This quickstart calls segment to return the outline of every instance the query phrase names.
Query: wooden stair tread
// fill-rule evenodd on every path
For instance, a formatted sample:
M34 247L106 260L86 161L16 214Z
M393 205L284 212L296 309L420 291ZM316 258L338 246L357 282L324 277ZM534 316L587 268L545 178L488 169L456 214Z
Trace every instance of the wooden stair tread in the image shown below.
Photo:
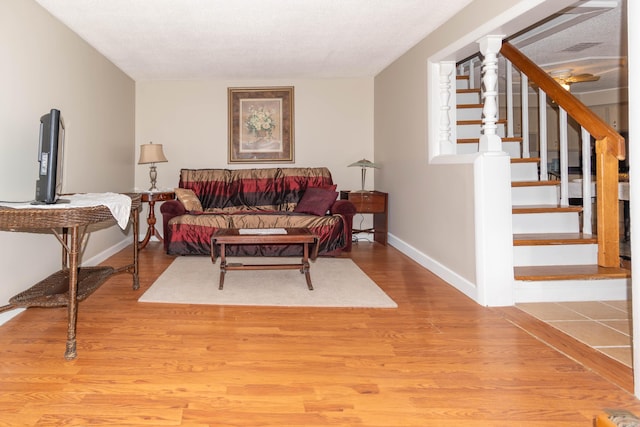
M456 75L456 79L459 80L469 80L469 76L467 75Z
M461 93L459 94L468 93L480 93L480 89L478 88L473 88L471 89L456 89L456 93Z
M459 143L479 143L479 138L461 138L456 140L458 144ZM503 137L501 138L502 142L522 142L522 138L520 137Z
M542 181L538 180L536 181L512 181L511 186L514 187L532 187L551 186L555 186L560 184L560 180L550 180Z
M596 265L556 265L552 266L526 266L514 267L514 275L516 280L529 281L568 280L588 280L607 279L624 278L631 277L631 272L626 269L618 267L603 267Z
M479 108L483 108L483 104L477 103L479 104L457 104L457 108L460 109L470 109Z
M511 158L511 163L538 163L540 162L540 158L538 157L530 157L528 158Z
M582 212L582 206L571 206L569 205L565 206L557 204L554 205L520 205L512 207L512 213L515 214L543 213L575 212Z
M482 125L483 121L480 119L476 120L459 120L455 123L458 125ZM499 119L495 122L498 124L506 124L506 119Z
M597 236L577 232L579 233L528 233L514 234L513 238L514 246L529 246L544 245L585 244L597 244Z

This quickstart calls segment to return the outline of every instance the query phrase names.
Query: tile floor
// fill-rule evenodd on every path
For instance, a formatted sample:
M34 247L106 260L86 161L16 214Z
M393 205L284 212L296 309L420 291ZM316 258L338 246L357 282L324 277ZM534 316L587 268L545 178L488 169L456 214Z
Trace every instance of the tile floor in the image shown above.
M631 322L630 315L631 309L629 301L600 301L596 302L571 302L549 303L527 303L517 304L518 308L590 346L630 367L632 362L631 338L630 334L631 328Z

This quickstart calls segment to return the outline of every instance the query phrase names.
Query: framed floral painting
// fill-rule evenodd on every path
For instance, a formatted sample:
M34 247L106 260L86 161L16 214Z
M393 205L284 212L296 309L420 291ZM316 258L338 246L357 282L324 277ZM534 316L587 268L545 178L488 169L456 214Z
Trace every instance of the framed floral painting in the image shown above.
M285 163L294 162L294 87L264 87L262 88L228 88L229 128L229 144L228 163L255 163L260 162Z

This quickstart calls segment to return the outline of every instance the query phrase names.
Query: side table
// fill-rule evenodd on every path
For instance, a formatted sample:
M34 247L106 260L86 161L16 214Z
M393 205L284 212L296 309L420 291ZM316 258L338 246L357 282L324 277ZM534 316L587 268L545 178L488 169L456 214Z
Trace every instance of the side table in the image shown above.
M363 230L353 229L353 233L366 232L374 234L374 241L387 246L388 220L388 193L377 191L340 191L340 199L350 201L355 205L356 213L362 213L373 214L373 228Z
M149 211L147 219L148 228L144 239L138 243L138 249L143 249L148 243L151 237L154 236L162 242L163 238L155 227L156 222L155 211L155 203L159 201L165 201L175 199L175 193L172 191L166 191L164 192L147 192L141 193L141 201L149 204Z

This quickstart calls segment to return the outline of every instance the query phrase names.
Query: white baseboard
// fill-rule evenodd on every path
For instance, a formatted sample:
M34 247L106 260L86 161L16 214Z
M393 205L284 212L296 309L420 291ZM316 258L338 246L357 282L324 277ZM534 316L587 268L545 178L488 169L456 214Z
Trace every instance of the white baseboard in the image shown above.
M432 272L468 297L477 302L478 300L478 291L476 285L455 272L449 269L437 261L429 257L389 232L388 237L388 244L394 247L412 259L425 268Z

